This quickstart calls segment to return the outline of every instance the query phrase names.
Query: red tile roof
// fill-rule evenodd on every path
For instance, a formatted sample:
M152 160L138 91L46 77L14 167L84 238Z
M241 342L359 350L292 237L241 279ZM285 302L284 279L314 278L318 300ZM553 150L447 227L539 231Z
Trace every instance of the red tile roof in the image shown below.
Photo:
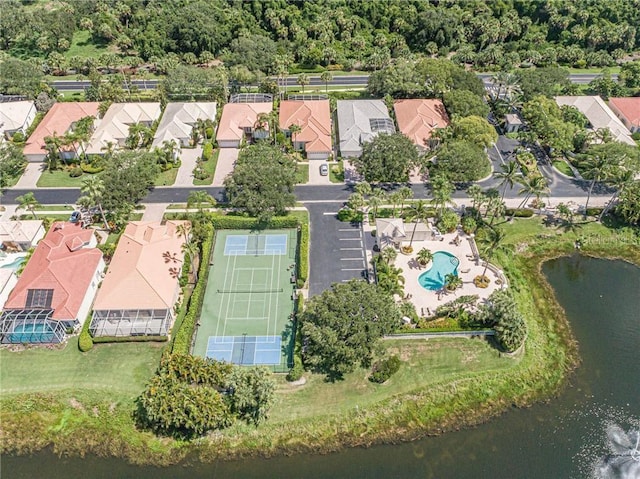
M102 258L102 252L96 248L84 248L76 249L78 245L89 244L93 231L68 222L58 222L53 224L46 236L40 241L4 306L5 309L23 309L26 305L28 289L50 289L54 291L51 306L54 311L51 319L62 320L72 320L76 317Z
M420 148L425 148L425 141L430 138L434 129L439 128L446 128L449 124L449 120L444 106L440 100L434 99L403 99L405 100L395 100L394 105L398 126L401 132L415 143Z
M305 142L305 152L326 152L330 153L332 150L330 104L329 100L285 100L280 103L279 124L281 129L288 130L292 124L296 124L300 126L301 130L295 137L295 142Z
M640 126L640 97L620 97L616 98L610 98L609 103L615 106L615 107L626 119L629 124L634 127Z

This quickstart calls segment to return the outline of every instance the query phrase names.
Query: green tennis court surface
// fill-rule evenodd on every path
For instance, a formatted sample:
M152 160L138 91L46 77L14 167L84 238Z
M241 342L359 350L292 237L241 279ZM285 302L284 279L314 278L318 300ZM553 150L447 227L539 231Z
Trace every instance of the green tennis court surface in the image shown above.
M295 263L297 232L293 230L268 230L257 233L246 230L223 230L217 231L206 290L195 339L193 351L195 355L246 365L259 364L288 367L292 359L293 338L292 334L295 282Z

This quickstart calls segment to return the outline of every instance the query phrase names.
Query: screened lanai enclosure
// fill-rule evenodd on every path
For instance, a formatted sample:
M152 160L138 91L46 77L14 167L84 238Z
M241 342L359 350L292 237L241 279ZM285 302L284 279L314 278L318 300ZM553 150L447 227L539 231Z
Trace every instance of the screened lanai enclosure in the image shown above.
M121 337L130 336L167 336L173 321L173 316L171 310L167 309L138 309L136 310L95 310L93 314L89 329L91 334L95 337L106 336L117 336Z
M63 342L66 338L66 327L62 322L51 319L54 311L51 309L19 309L15 310L3 310L0 322L0 343L5 344L35 344L58 343Z

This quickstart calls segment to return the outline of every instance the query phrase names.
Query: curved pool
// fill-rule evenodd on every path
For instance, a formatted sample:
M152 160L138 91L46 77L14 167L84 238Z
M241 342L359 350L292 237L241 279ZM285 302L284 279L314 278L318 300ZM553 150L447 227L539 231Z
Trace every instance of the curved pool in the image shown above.
M445 284L445 277L449 274L453 274L458 275L458 271L459 259L453 254L443 251L438 251L433 254L432 267L427 271L423 273L418 277L418 281L421 286L427 290L436 291L442 289Z

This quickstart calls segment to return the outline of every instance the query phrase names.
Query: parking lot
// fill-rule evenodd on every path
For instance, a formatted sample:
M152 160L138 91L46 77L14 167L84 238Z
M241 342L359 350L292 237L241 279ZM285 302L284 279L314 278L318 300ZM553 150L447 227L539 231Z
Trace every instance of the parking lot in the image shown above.
M336 213L341 204L333 203L307 204L309 210L311 223L310 252L310 295L320 294L336 282L344 282L354 278L363 278L367 268L364 254L362 230L360 225L354 225L337 220Z

